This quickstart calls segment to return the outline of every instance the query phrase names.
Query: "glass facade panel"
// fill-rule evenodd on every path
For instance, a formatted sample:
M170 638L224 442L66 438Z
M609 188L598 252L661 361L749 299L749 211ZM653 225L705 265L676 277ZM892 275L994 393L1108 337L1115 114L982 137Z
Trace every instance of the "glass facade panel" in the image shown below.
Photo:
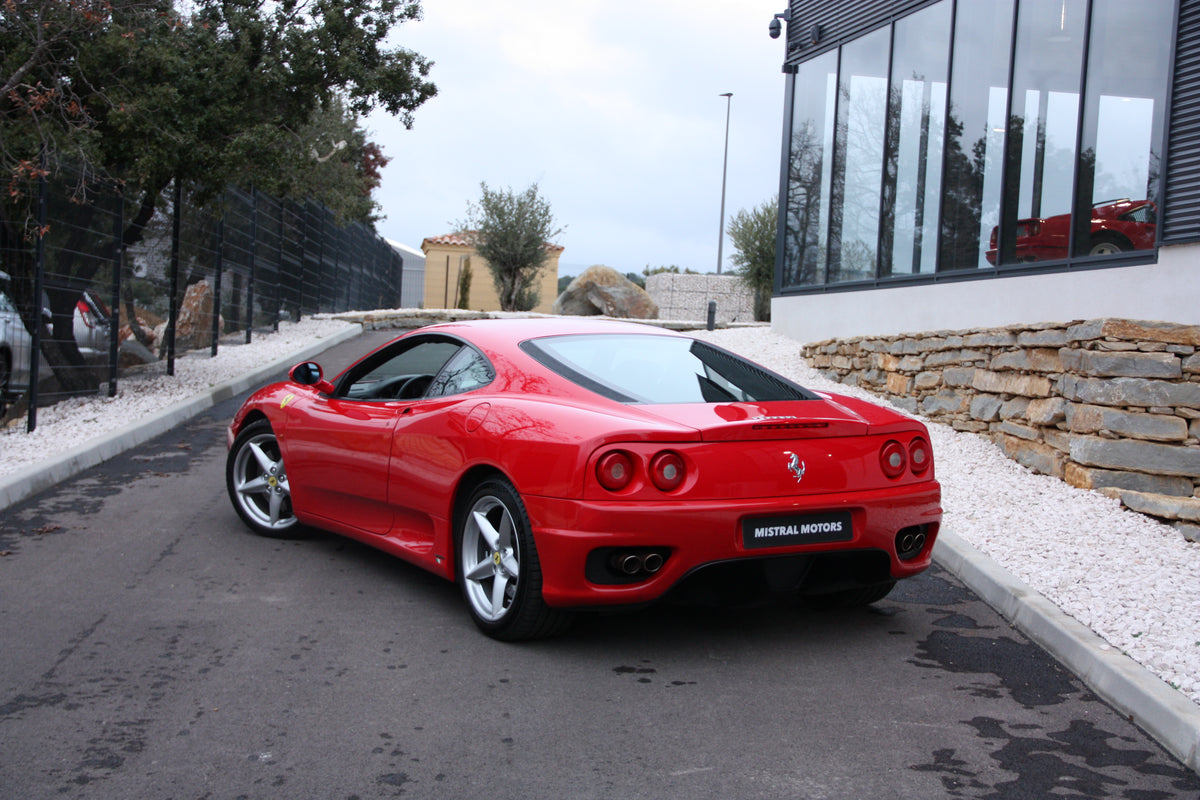
M1175 2L1133 4L1116 0L941 0L797 65L793 81L781 284L783 292L969 270L993 270L1042 264L1059 269L1156 246L1171 59Z
M783 282L784 288L825 283L829 219L829 188L832 163L833 134L837 79L837 51L832 51L800 65L796 76L788 169Z
M990 3L973 2L960 3L955 22L951 95L947 137L939 270L971 269L989 266L986 256L992 230L999 222L1003 166L1003 151L1007 112L1009 72L1014 7L1011 0L1000 0Z
M831 219L827 277L829 283L873 279L876 274L876 258L880 229L881 195L888 87L888 59L890 28L882 28L843 47L838 87L837 122L831 194Z
M1085 0L1022 0L1019 7L1013 78L1013 97L1007 143L1008 172L1005 196L1003 237L993 228L987 261L997 264L995 248L999 238L999 262L1007 264L1067 258L1068 253L1074 171L1076 161L1086 4Z
M880 275L930 273L936 269L937 228L939 217L952 3L941 2L896 22L895 26L888 121L888 144L882 202L880 256Z
M1094 0L1077 194L1079 207L1075 229L1074 252L1077 256L1102 255L1154 247L1157 228L1157 200L1160 188L1162 147L1170 50L1161 44L1171 39L1175 15L1171 3L1154 3L1135 6L1113 0ZM1139 54L1137 58L1126 57L1131 52Z

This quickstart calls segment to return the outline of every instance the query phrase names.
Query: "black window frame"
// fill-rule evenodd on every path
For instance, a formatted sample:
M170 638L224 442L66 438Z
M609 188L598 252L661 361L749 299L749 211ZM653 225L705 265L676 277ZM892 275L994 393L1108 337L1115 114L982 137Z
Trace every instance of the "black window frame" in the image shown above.
M1200 28L1200 0L1174 0L1175 36L1171 41L1162 111L1162 131L1152 142L1152 152L1158 152L1163 173L1150 200L1156 206L1158 219L1153 248L1097 256L1076 254L1073 241L1065 258L1031 262L1005 263L1002 257L998 266L953 268L942 264L940 219L937 264L933 273L882 273L884 260L877 250L874 277L862 280L830 283L825 275L821 284L784 285L787 230L788 190L797 72L801 65L834 51L838 53L838 82L842 81L840 52L845 45L888 27L889 47L894 47L895 23L940 2L951 2L950 61L948 69L948 96L953 94L954 33L962 0L890 0L859 0L853 15L832 0L802 3L792 0L787 61L784 66L785 86L774 285L775 298L847 292L1117 268L1157 263L1159 249L1164 245L1200 239L1200 231L1192 238L1170 234L1169 226L1173 216L1181 216L1168 201L1172 191L1181 193L1172 179L1171 162L1180 149L1171 134L1178 119L1173 105L1182 67L1176 60L1182 14L1187 6L1196 28ZM1086 0L1084 56L1079 75L1080 108L1076 126L1082 130L1089 75L1089 50L1095 0ZM1008 109L1012 106L1012 73L1015 51L1014 40L1009 42ZM1014 39L1022 0L1014 0L1012 32ZM1082 209L1077 186L1073 188L1072 215ZM1007 172L1009 137L1006 132L1001 170ZM999 210L1000 231L1008 224L1003 201ZM943 147L942 190L945 186L947 149ZM1200 93L1200 65L1191 79ZM1010 178L1002 173L1002 196L1008 189ZM1072 172L1077 182L1080 169L1078 154ZM889 86L894 52L889 51ZM836 141L826 157L831 157L837 146ZM1083 141L1080 129L1075 142ZM952 106L946 101L947 118ZM946 211L943 199L939 213ZM885 156L892 143L885 144ZM847 21L839 22L839 12ZM1192 157L1200 161L1200 151Z

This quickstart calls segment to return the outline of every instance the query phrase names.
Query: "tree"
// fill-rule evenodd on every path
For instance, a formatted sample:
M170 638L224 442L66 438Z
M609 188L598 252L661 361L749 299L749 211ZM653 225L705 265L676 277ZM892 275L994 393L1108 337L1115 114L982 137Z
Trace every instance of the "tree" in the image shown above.
M459 275L456 307L459 309L470 309L470 289L473 277L473 273L471 265L471 259L468 257L464 259Z
M490 190L486 183L481 183L482 196L477 204L469 204L466 220L457 224L459 234L472 243L478 254L486 260L492 273L502 311L527 311L536 306L540 298L537 282L540 274L549 257L549 246L563 231L555 222L548 202L539 195L536 182L519 194L510 189Z
M272 3L247 0L161 0L0 0L0 139L0 165L11 178L0 215L0 246L18 251L18 243L47 234L34 226L27 178L56 176L58 164L69 163L79 178L75 193L84 195L98 177L120 185L133 210L121 238L125 245L138 243L173 180L189 186L195 203L214 200L230 185L254 186L280 196L300 197L320 176L320 167L346 167L358 179L323 183L327 200L346 217L371 221L375 210L368 193L377 181L382 155L357 127L356 118L380 106L411 127L413 111L437 91L427 79L431 63L416 53L386 44L396 25L421 17L418 0L282 0ZM72 256L87 251L72 236L91 237L84 219L55 248L54 280L47 284L55 336L44 340L43 352L52 367L83 363L70 334L74 301L105 259ZM14 289L31 286L31 260L14 256L4 266L16 279ZM34 326L41 303L27 295L17 298L28 328ZM86 371L57 371L66 388L86 390ZM338 141L347 141L332 163L321 160ZM328 143L321 135L340 126L339 137ZM44 170L38 163L43 151L53 156Z
M755 319L761 321L770 320L770 301L773 293L776 240L778 221L778 201L774 198L750 210L741 209L731 220L728 232L734 249L731 259L736 268L734 273L742 284L754 293Z
M319 110L311 121L297 132L297 139L298 161L304 167L301 171L292 169L257 184L259 188L273 195L316 200L331 209L339 222L375 223L379 218L378 207L372 192L380 185L382 168L390 161L378 144L368 140L368 133L361 127L357 115L348 110L340 98L335 98L328 107Z

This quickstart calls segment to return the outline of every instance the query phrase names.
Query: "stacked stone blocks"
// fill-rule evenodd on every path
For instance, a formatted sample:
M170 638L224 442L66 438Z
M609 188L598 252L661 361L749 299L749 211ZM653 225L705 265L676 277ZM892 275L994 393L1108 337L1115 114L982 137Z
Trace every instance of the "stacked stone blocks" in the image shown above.
M702 321L707 319L708 302L716 301L716 321L722 323L754 321L753 294L740 283L735 276L710 274L658 273L646 277L646 291L659 308L659 319L674 320Z
M990 436L1005 453L1034 472L1056 476L1080 488L1095 489L1119 498L1126 507L1173 523L1189 540L1200 541L1200 326L1114 319L1095 320L822 341L802 347L809 364L830 378L879 393L898 406L961 430Z

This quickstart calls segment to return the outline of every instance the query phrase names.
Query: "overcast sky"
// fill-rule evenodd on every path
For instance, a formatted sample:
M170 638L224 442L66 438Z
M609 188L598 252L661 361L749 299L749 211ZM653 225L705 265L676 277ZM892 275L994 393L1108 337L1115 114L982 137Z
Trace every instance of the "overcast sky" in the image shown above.
M391 159L377 196L386 219L377 226L383 236L419 249L422 239L450 232L480 195L480 184L519 191L536 182L561 227L563 275L595 263L626 272L673 264L703 272L716 270L726 112L725 92L732 92L725 218L773 198L778 190L784 90L784 40L767 36L772 15L787 8L782 0L424 0L424 20L399 26L396 42L431 59L438 96L416 110L412 131L383 113L370 117L365 124ZM723 269L728 270L732 247L726 236Z

